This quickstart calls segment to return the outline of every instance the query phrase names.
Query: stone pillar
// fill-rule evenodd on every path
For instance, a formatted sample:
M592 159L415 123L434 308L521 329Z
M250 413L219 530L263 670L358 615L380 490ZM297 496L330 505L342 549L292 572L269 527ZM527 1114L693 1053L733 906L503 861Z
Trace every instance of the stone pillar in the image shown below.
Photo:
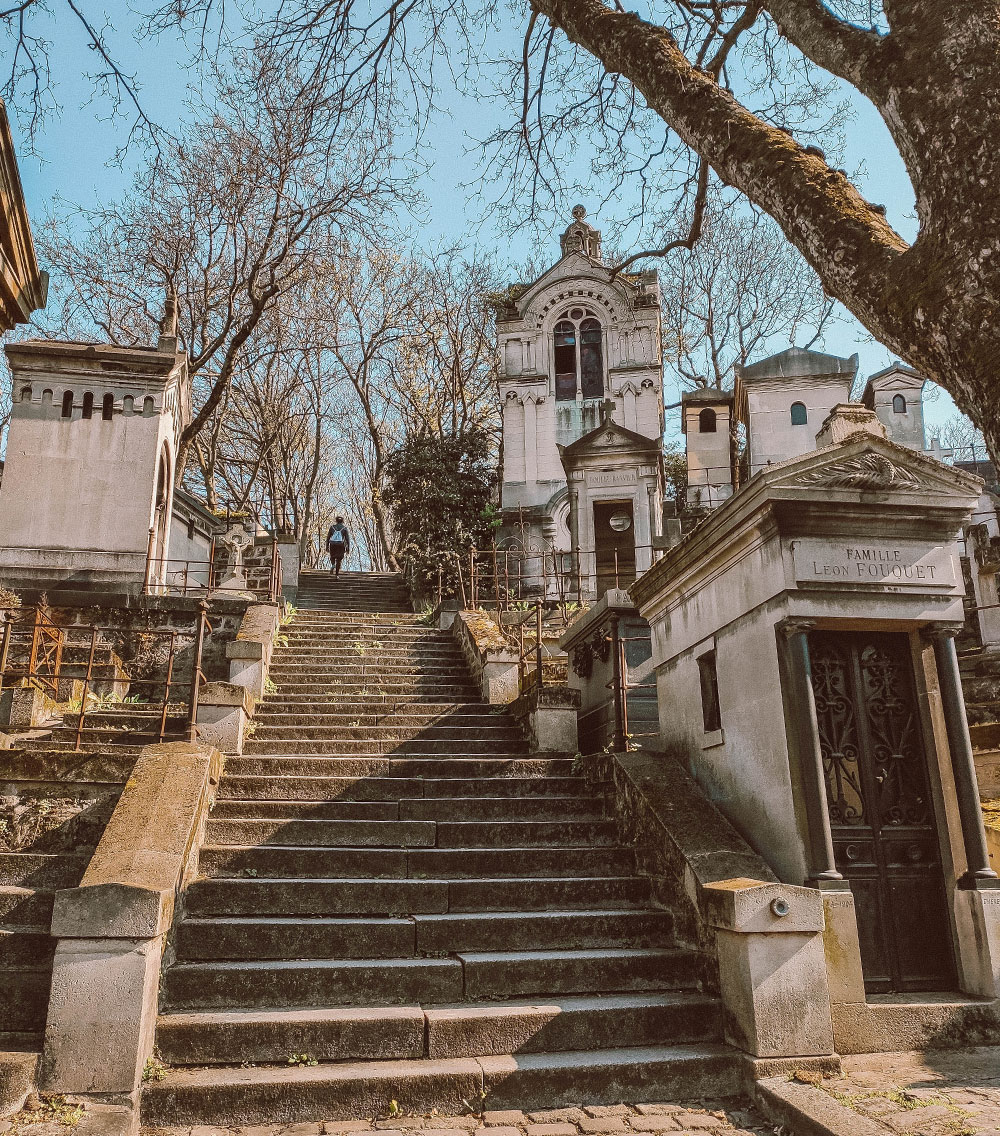
M535 399L531 396L527 396L524 401L524 458L525 482L529 483L537 481L537 448L536 427L537 411Z
M996 879L996 874L990 867L974 760L954 639L961 628L955 625L943 625L927 632L933 643L943 710L956 788L956 794L968 867L959 884L964 887L972 887L977 879Z
M813 621L789 618L778 625L786 643L786 670L788 685L786 698L791 707L794 749L799 761L807 811L809 880L815 883L826 880L841 880L842 876L836 868L825 785L808 644L808 632L814 625Z

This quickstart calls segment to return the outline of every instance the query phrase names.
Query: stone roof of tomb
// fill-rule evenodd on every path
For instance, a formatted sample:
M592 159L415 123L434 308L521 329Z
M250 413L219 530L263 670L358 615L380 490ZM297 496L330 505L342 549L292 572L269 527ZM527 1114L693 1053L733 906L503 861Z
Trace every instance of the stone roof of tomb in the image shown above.
M780 378L803 378L836 375L855 376L860 358L857 354L844 358L793 346L783 351L748 366L737 368L738 377L745 383Z

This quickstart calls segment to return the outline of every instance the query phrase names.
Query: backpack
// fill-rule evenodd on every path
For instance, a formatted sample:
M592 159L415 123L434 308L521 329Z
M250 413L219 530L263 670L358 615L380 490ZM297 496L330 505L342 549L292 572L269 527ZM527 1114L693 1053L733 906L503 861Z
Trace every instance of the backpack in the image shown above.
M345 543L345 532L342 528L334 527L329 538L331 544L341 544Z

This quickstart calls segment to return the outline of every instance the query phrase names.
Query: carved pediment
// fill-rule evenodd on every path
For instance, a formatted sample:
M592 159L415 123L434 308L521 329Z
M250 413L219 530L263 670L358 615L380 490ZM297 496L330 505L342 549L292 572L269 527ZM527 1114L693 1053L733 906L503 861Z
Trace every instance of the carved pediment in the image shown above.
M834 488L889 491L893 490L908 491L930 488L902 465L893 462L883 455L872 451L867 452L807 471L792 479L791 484Z

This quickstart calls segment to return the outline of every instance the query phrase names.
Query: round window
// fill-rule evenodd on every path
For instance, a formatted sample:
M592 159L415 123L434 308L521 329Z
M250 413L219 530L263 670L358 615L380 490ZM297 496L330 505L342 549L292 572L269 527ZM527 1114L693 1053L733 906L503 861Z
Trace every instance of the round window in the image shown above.
M571 319L577 320L582 319L585 313L582 308L575 308L570 311L569 315Z
M623 532L629 529L632 524L632 518L626 512L619 512L612 515L609 520L609 524L612 529L617 532Z

